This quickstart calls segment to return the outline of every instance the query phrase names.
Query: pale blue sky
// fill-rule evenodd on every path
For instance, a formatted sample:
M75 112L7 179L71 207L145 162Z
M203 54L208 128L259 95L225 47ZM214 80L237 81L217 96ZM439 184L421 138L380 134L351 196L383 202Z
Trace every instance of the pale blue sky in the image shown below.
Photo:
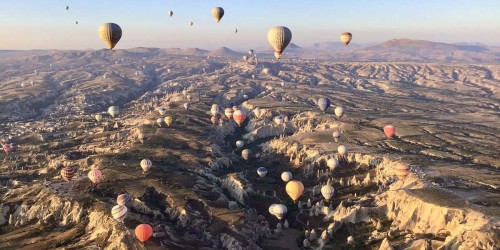
M406 38L448 42L476 42L500 46L500 0L494 0L305 0L127 0L3 0L0 9L0 49L70 49L101 48L105 47L97 35L97 27L104 22L115 22L121 26L124 34L117 48L146 47L196 47L210 49L225 46L235 49L255 48L267 45L267 31L271 26L282 25L289 27L294 35L292 41L300 46L308 46L316 42L337 42L340 33L346 31L353 32L353 43L370 43L381 42L395 38ZM211 16L211 9L214 5L225 8L225 15L219 25ZM166 13L170 10L174 11L174 15L171 19ZM194 27L189 27L189 21L194 21ZM234 27L239 30L238 35L233 33ZM69 12L64 9L66 5L70 6Z

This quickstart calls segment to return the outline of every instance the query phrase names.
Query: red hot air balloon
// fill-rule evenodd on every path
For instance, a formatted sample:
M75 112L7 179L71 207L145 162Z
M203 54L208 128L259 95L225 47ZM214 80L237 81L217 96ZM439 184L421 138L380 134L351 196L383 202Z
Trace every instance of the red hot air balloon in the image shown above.
M69 182L70 181L71 181L74 176L76 171L75 170L73 167L66 167L61 170L61 175L63 179Z
M241 110L238 110L233 113L233 117L237 124L240 126L242 125L246 118L246 114L245 112Z
M137 226L135 230L135 234L137 238L138 239L142 242L144 242L148 240L152 235L153 231L152 227L148 224L141 224Z
M3 149L6 155L9 155L12 149L10 145L11 144L4 144L3 147Z
M92 183L94 184L98 184L102 179L102 172L98 169L93 169L89 171L88 176Z
M396 128L392 125L388 125L384 127L384 132L386 136L390 139L394 136L396 132Z

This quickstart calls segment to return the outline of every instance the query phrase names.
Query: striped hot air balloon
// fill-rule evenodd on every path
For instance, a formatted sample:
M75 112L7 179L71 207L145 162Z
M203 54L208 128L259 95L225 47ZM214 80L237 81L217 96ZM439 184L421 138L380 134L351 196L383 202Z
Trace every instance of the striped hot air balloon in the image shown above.
M88 178L90 179L93 184L99 184L102 179L102 172L98 169L91 169L88 174Z
M69 182L70 181L71 181L74 176L76 172L76 171L73 167L69 166L71 167L66 167L61 170L61 175L63 179Z
M100 37L105 43L107 47L111 50L113 49L121 38L122 36L122 31L119 25L118 25L114 23L104 23L99 27L98 32Z
M395 174L398 178L399 180L403 180L409 175L410 171L408 166L406 165L398 165L395 169Z
M148 224L141 224L136 227L135 232L136 238L143 242L147 241L152 235L153 234L153 230L151 226Z
M126 206L130 204L132 200L132 198L129 194L126 193L118 195L116 201L118 205L121 205Z
M141 168L142 168L144 172L146 172L150 170L152 166L152 161L148 159L144 159L140 162Z
M128 210L126 206L122 205L117 205L113 207L111 211L113 218L119 222L123 222L127 214Z

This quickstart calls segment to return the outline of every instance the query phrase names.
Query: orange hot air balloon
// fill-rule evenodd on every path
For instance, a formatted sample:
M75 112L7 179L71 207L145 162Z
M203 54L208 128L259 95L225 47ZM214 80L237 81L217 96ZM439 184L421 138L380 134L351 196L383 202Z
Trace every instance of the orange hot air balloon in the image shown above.
M394 136L396 132L396 128L392 125L388 125L384 127L384 132L386 136L390 139Z
M241 110L238 110L233 113L233 117L237 124L240 126L242 125L246 118L246 114L245 112Z
M218 118L216 116L212 116L211 119L211 123L212 121L213 125L216 125L218 122Z
M69 182L73 177L74 176L76 171L75 170L73 167L66 167L61 170L61 175L63 179Z
M152 235L153 234L153 230L151 226L148 224L139 224L135 229L135 234L137 238L138 239L142 242L144 242L148 240Z
M410 172L409 167L406 165L400 165L395 168L395 174L398 178L399 180L403 180L407 177Z
M301 181L293 180L289 182L288 182L286 186L286 190L287 194L291 197L294 202L298 200L303 193L304 191L304 186Z
M102 180L102 172L98 169L93 169L89 171L88 176L92 183L97 184Z

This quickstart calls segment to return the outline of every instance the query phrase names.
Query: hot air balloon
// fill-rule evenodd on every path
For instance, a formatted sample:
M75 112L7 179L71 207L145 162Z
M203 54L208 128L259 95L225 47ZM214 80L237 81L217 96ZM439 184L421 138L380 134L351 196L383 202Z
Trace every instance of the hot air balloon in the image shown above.
M132 202L132 198L129 194L125 193L123 194L118 195L116 201L118 205L129 206L130 206Z
M321 193L326 200L330 200L333 197L335 189L330 185L326 184L328 185L324 185L321 189Z
M182 89L182 93L185 97L187 94L188 93L186 89L184 89L183 91Z
M139 133L137 137L140 142L143 143L145 142L146 138L145 134L141 132L142 133Z
M71 167L66 167L61 170L61 174L62 178L68 182L73 178L76 172L76 171L73 167L69 166Z
M252 50L251 48L248 52L249 55L252 56L254 52L253 48Z
M236 144L237 148L242 148L244 145L244 141L240 140L236 141Z
M190 24L189 25L192 27L194 24L192 21L188 23Z
M273 120L278 126L282 124L283 124L284 120L285 119L281 116L276 116L276 118L275 116Z
M397 165L395 169L395 173L399 180L403 180L407 177L410 172L409 167L406 165Z
M335 142L338 143L338 141L340 137L340 132L337 128L332 134L333 137Z
M345 32L341 34L340 39L342 43L346 46L349 44L352 39L352 34L348 32Z
M354 244L355 242L354 237L353 236L349 236L347 239L347 244Z
M250 156L251 152L249 149L246 149L242 150L242 158L246 160L248 160Z
M236 105L235 104L232 108L234 112L235 111L239 110L239 107Z
M68 10L69 10L69 6L66 6L65 9Z
M244 57L243 55L243 59L246 63L248 61L248 57L245 55Z
M77 26L79 22L77 21L75 23Z
M246 114L245 112L241 110L238 110L233 113L233 118L239 126L241 126L245 120L246 118Z
M267 168L263 167L259 167L257 170L257 175L258 173L259 177L264 177L266 176L268 171Z
M158 126L161 127L163 122L163 119L162 118L158 118L157 121Z
M289 181L286 186L286 190L287 194L291 197L294 202L296 202L304 192L304 186L301 181L293 180L291 181Z
M219 7L215 7L213 8L212 9L212 16L216 19L217 23L219 23L221 19L224 15L224 11L223 8Z
M275 51L275 56L278 55L277 59L280 59L279 58L284 50L288 45L291 41L292 37L292 33L291 32L287 27L280 26L276 26L271 28L268 32L268 40L271 45Z
M280 220L284 218L287 212L287 208L285 205L281 204L272 204L269 208L269 212L273 215L277 217Z
M339 145L338 148L338 152L340 156L343 156L347 155L348 151L346 146L344 145Z
M113 218L119 222L123 222L127 214L128 210L126 206L122 205L117 205L113 207L111 211Z
M257 108L253 110L254 116L258 118L261 116L261 112L260 108L257 107Z
M107 47L111 50L112 50L122 37L122 31L120 27L120 26L114 23L104 23L99 27L98 32L100 37L105 43Z
M101 114L97 114L96 116L95 114L95 118L97 122L100 122L102 120L103 116Z
M336 107L334 111L336 115L339 119L343 117L341 116L343 116L345 112L345 108L344 108L340 106Z
M173 11L169 11L168 14L171 18L173 15Z
M218 118L216 116L212 116L211 119L211 121L213 125L217 125L218 122Z
M285 182L287 182L291 180L292 178L292 173L287 171L283 172L281 175L281 179Z
M331 103L329 99L324 97L322 97L318 99L317 104L321 111L322 110L324 112L329 108Z
M164 120L168 127L169 126L172 124L173 120L174 119L170 116L168 116L164 118Z
M396 128L392 125L389 125L385 126L383 130L384 130L385 135L390 139L394 136L396 132Z
M190 104L191 103L184 103L183 107L187 110L189 110Z
M238 32L238 29L235 29L233 30L235 34Z
M153 234L153 230L151 226L148 224L140 224L135 228L135 232L136 238L143 242L147 241L152 235Z
M232 108L226 108L225 111L225 115L228 119L232 119L233 117L233 112L234 112Z
M88 178L90 179L93 184L98 184L102 179L102 172L98 169L91 169L88 174Z
M3 147L3 149L6 155L9 155L12 150L11 146L9 145L11 144L4 144Z
M166 108L162 107L158 109L159 114L162 116L166 114L167 110Z
M140 165L144 172L146 172L150 170L152 166L152 161L148 159L143 159L140 163Z
M331 170L333 171L339 164L338 160L335 158L330 158L329 160L328 158L327 165L330 169Z
M113 118L119 114L119 107L117 106L112 106L108 108L108 112Z
M217 116L218 113L219 115L220 110L218 105L217 104L213 104L210 111L213 116Z

